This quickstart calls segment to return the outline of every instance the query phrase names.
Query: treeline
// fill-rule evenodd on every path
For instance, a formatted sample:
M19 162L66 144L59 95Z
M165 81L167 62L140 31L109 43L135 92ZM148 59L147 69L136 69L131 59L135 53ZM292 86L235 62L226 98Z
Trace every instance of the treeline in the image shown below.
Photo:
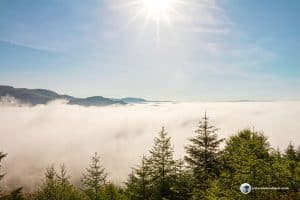
M262 199L283 200L287 199L300 200L300 147L296 149L291 142L284 152L272 148L263 134L249 129L242 130L225 140L218 138L215 126L211 125L206 115L199 124L194 136L189 139L185 147L186 155L181 159L175 159L173 155L173 146L170 138L163 127L155 139L152 149L145 155L137 166L133 168L125 184L118 186L108 181L106 173L97 154L93 156L90 164L83 175L81 181L81 186L75 186L70 183L70 178L64 165L57 169L50 167L46 170L43 184L32 193L23 193L21 187L9 193L2 191L0 199L4 200L21 200L25 199L42 200L163 200L196 200L205 199L209 200ZM242 183L248 183L253 187L283 188L280 190L253 190L247 195L241 193L239 188ZM0 162L6 157L5 153L0 153ZM4 178L4 174L0 174L0 180Z

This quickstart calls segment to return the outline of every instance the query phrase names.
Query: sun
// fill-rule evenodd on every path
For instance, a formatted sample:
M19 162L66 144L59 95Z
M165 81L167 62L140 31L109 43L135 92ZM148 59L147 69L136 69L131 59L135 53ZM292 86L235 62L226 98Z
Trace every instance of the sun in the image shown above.
M147 13L146 13L148 17L155 20L159 20L168 16L168 14L172 11L173 7L176 3L177 0L141 0L144 8L145 9Z

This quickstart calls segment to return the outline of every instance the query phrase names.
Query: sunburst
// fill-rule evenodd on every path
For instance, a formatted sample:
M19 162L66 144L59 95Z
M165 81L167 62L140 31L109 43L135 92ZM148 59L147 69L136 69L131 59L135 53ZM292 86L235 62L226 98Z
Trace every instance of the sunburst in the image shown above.
M163 19L169 18L170 16L170 15L174 9L174 5L175 6L177 2L178 4L177 0L141 0L141 4L142 8L145 12L147 17L150 19L157 21L161 21Z
M154 23L156 31L156 38L159 42L161 27L166 25L172 28L176 21L176 20L181 19L185 16L182 12L189 4L190 0L130 0L124 1L126 0L119 0L123 2L115 6L120 9L126 10L131 17L130 17L128 21L124 27L127 28L131 25L138 21L140 22L142 20L145 22L141 23L142 28L140 36L149 24L152 28Z

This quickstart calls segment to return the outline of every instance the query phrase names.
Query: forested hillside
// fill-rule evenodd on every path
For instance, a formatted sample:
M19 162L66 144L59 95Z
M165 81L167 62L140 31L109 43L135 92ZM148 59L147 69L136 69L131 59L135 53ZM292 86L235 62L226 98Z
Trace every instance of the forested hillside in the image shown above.
M153 147L147 152L141 152L142 159L132 170L124 184L117 185L110 182L105 169L102 165L101 160L102 156L109 156L96 153L92 156L91 161L83 171L80 187L69 182L72 174L68 174L66 166L62 164L58 169L50 165L45 171L42 184L31 193L22 190L22 186L15 185L15 191L0 191L0 199L11 200L31 199L38 200L137 200L197 200L202 199L213 200L250 199L295 200L300 199L300 147L297 148L292 141L285 150L281 151L270 146L266 137L263 133L248 129L239 131L228 138L218 138L218 129L211 124L206 114L197 127L193 137L187 140L185 148L186 154L182 159L176 159L173 154L172 138L168 136L167 130L163 127L154 140ZM255 188L268 187L274 189L264 190L255 189L246 195L241 193L239 188L242 183L248 183ZM1 166L5 165L5 159L8 155L0 151L0 158ZM5 178L5 172L1 170L0 181ZM273 188L283 188L277 191Z

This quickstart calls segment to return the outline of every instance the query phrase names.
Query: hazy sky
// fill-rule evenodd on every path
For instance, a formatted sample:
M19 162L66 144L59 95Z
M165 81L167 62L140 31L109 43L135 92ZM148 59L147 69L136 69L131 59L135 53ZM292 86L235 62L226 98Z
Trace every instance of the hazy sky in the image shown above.
M27 0L0 0L0 83L18 87L45 88L77 96L101 95L111 97L137 96L151 99L194 100L252 99L263 100L275 99L282 100L291 100L300 99L300 63L299 59L300 39L300 1L296 0L275 1L255 0L160 0L167 2L173 1L172 5L159 5L160 18L144 0L45 0L41 1Z

